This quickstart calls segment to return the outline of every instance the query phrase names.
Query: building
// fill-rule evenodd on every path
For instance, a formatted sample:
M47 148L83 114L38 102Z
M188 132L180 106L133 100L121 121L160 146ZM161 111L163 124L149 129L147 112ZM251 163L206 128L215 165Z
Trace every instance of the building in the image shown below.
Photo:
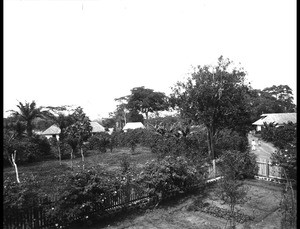
M291 122L293 123L297 123L296 116L297 113L271 113L267 114L262 114L260 119L253 123L251 124L255 126L256 126L256 131L261 131L261 130L264 125L264 123L268 124L273 123L278 126L282 125L285 123Z
M123 131L125 132L129 129L133 129L144 128L146 127L140 122L129 122L123 127Z
M55 138L59 139L59 134L61 133L61 129L54 124L47 129L40 134L43 135L48 139L52 137L57 137Z
M97 122L93 121L91 122L90 123L91 127L92 125L92 134L100 133L101 132L105 132L105 128Z

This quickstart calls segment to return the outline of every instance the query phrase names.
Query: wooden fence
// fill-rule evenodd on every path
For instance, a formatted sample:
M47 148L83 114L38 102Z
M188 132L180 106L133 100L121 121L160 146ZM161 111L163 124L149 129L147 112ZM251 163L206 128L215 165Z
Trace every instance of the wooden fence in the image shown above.
M266 160L259 160L261 161L257 161L258 169L257 177L258 176L263 177L269 179L275 179L284 180L284 177L282 168L278 166L272 166L270 161Z

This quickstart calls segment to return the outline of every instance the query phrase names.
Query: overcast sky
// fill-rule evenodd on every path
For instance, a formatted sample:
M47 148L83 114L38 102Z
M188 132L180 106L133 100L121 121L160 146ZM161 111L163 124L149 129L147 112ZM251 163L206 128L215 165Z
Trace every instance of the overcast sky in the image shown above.
M169 94L173 85L179 80L183 80L191 71L191 66L217 63L217 58L221 55L241 65L248 73L247 77L254 88L261 89L274 85L286 84L291 87L296 98L296 0L180 0L67 0L4 0L4 115L6 110L15 109L18 101L22 102L35 100L38 106L80 105L91 119L108 117L108 113L114 110L116 105L113 99L129 94L133 87L143 86Z

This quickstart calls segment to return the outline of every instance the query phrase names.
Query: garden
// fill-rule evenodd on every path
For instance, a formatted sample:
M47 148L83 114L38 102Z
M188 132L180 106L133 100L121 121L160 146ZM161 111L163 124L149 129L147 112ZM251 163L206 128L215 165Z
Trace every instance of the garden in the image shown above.
M115 127L112 133L105 132L93 133L90 120L80 107L69 111L67 107L36 107L35 102L18 105L19 110L13 112L12 116L4 120L4 144L3 148L4 176L3 190L4 228L13 228L139 228L263 228L271 225L277 228L295 228L296 216L296 186L290 182L296 178L296 125L291 123L279 128L267 125L261 135L263 139L274 143L278 150L272 157L272 164L279 166L284 170L285 184L274 184L253 180L258 171L255 155L249 149L247 134L251 128L251 119L261 113L249 106L249 97L255 102L257 93L246 86L244 80L245 73L240 69L235 69L230 74L227 69L231 62L220 57L213 76L208 66L201 67L185 82L179 82L173 89L173 94L168 98L163 94L143 87L133 88L130 95L116 100L126 102L119 105L105 125ZM60 127L61 133L48 139L34 132L34 127L48 127L54 124ZM126 122L127 118L131 121L145 121L147 128L123 131L118 127ZM149 118L149 114L169 108L178 110L177 116ZM125 110L130 110L126 118ZM274 101L268 96L270 102Z

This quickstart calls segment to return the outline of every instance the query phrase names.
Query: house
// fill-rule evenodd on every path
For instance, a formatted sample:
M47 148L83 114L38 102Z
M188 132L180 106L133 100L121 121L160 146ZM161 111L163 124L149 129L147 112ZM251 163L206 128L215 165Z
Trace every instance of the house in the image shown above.
M264 123L271 124L269 123L273 123L278 126L282 125L285 123L291 122L293 123L297 123L296 116L297 113L270 113L268 114L262 114L260 119L253 123L251 124L255 126L256 126L256 131L261 131L261 129L264 125Z
M123 127L123 131L125 132L129 129L133 129L144 128L146 127L140 122L129 122Z
M90 123L91 127L92 125L92 134L95 134L101 132L105 132L105 128L97 122L93 121L91 122Z
M59 134L61 133L61 129L54 124L47 129L40 134L43 135L48 139L52 137L57 137L55 138L59 139Z

